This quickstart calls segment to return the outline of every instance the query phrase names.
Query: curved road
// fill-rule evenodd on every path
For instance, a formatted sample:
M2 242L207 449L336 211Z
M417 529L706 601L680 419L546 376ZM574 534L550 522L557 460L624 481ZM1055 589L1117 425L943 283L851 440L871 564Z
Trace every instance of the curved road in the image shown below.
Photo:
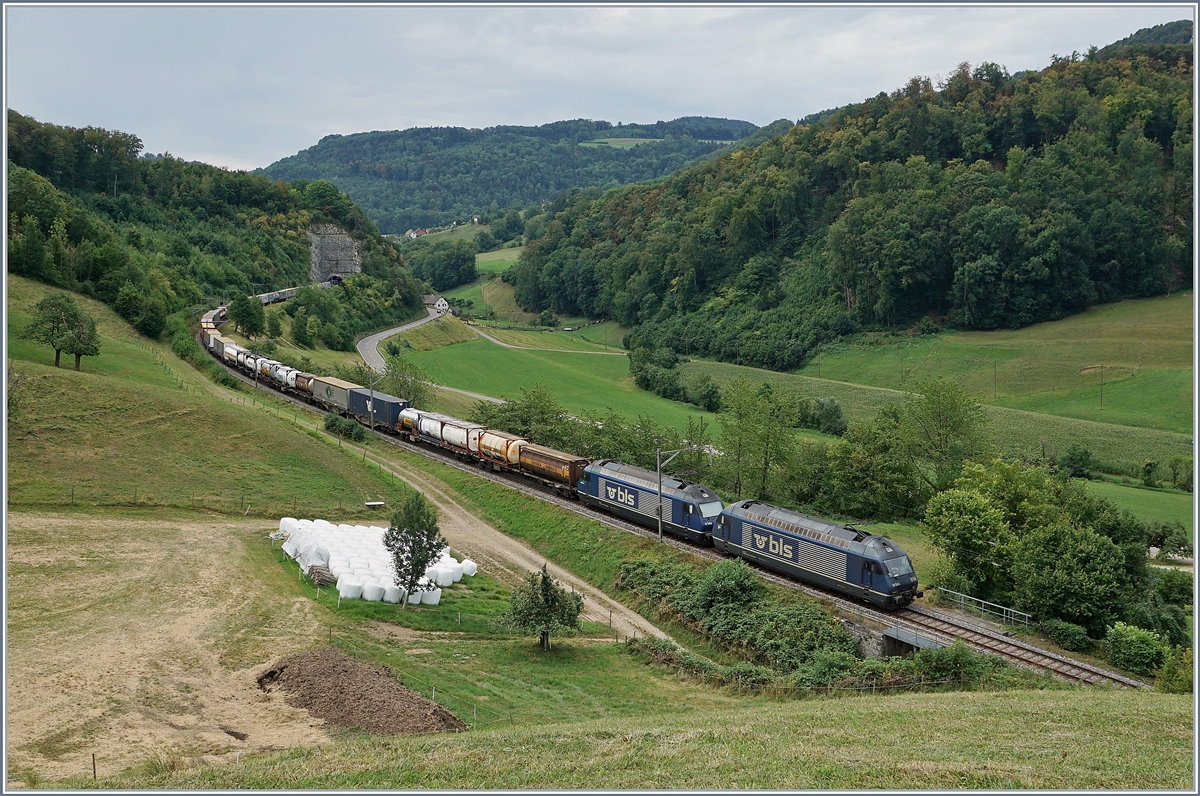
M384 339L421 325L441 316L439 312L431 308L427 308L427 317L365 337L356 343L356 347L360 355L369 367L379 372L384 372L386 365L383 358L378 352L378 346Z
M381 373L385 371L386 363L378 351L378 346L384 339L421 325L443 315L432 308L427 308L427 317L362 338L355 344L359 354L370 368ZM454 392L476 399L496 403L504 403L501 399L481 394L435 384L435 387Z

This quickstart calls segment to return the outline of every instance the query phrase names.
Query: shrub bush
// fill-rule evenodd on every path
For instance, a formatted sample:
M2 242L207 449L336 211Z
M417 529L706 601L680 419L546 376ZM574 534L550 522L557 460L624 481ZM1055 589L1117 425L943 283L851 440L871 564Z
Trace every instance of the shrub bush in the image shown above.
M1163 663L1164 652L1160 637L1155 633L1117 621L1106 633L1107 661L1116 667L1132 672L1145 675L1150 673Z
M1164 693L1189 694L1193 692L1193 650L1189 647L1174 646L1165 652L1162 666L1155 674L1155 690Z
M1181 606L1191 606L1193 602L1193 574L1185 570L1156 568L1153 571L1156 591L1166 603Z
M1085 652L1095 644L1083 627L1069 622L1053 619L1048 619L1041 622L1040 626L1043 633L1061 648L1068 651Z
M328 412L324 417L324 429L355 442L360 442L366 439L366 432L362 425L350 418L343 417L332 412Z

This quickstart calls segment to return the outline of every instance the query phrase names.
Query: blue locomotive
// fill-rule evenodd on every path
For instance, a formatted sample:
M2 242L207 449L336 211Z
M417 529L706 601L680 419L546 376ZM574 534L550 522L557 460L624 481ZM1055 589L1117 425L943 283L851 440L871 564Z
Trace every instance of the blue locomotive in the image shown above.
M576 486L579 499L584 503L650 528L657 528L659 499L658 482L656 472L608 459L591 462L586 466ZM710 545L714 523L722 508L722 502L712 491L703 486L687 482L673 476L662 475L662 530L700 545Z
M753 500L743 500L722 509L712 532L715 548L809 583L843 593L887 609L902 607L921 595L911 563L903 549L890 539Z

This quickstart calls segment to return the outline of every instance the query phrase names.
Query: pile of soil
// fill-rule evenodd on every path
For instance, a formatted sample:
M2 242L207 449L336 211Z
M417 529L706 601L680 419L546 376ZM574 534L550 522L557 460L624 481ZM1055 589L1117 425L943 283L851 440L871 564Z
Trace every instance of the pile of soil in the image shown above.
M283 690L286 704L307 710L310 714L338 727L359 729L380 734L416 734L465 730L467 726L444 707L399 684L386 669L373 669L332 649L323 647L288 657L258 677L258 685L265 691Z

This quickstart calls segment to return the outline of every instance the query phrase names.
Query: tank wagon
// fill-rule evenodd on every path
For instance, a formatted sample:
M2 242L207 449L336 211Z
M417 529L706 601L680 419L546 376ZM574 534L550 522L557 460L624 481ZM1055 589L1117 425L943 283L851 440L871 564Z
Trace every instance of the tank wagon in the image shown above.
M533 443L524 437L451 416L413 408L407 400L336 378L305 373L263 356L257 356L219 333L218 325L226 318L224 306L206 313L201 320L201 341L213 356L288 394L295 394L316 405L416 443L440 448L461 459L491 470L511 472L553 488L558 493L653 530L658 525L659 483L656 472L610 459L593 460ZM662 530L698 545L707 545L775 572L894 611L922 595L905 550L888 538L753 500L743 500L726 507L711 489L664 473L661 482Z
M659 500L657 473L632 465L606 459L587 464L577 486L579 498L583 502L644 526L657 529ZM723 507L720 499L708 488L664 474L662 478L662 526L664 531L701 545L711 545L714 522Z
M713 530L713 543L715 548L809 583L837 591L888 609L900 608L922 594L917 590L917 578L903 549L890 539L850 527L780 508L755 500L743 500L726 507L721 511Z

